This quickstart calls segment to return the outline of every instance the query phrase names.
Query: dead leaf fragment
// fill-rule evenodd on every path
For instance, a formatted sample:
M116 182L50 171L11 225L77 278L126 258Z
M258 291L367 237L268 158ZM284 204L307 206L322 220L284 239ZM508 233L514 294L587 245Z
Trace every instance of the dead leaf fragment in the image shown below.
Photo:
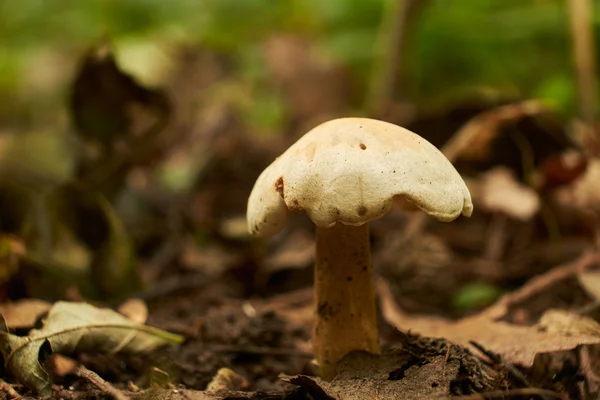
M600 301L600 271L595 270L591 271L586 271L582 272L577 275L578 281L579 283L586 292L597 301Z
M42 346L47 344L52 353L70 354L82 351L121 352L134 353L145 352L166 344L178 344L184 340L181 336L136 323L112 310L97 308L85 303L58 302L51 308L40 329L31 330L26 337L9 334L6 325L0 335L0 351L3 355L5 364L15 378L25 385L43 395L51 395L51 384L49 376L40 363L44 361L40 359Z
M478 192L480 200L484 208L492 212L497 212L502 213L514 219L522 221L528 221L537 213L540 207L540 199L537 193L534 189L519 182L511 171L505 167L497 167L483 174L481 181L481 185Z
M569 336L578 336L583 335L600 337L600 324L594 320L588 317L582 316L563 310L547 310L542 316L537 326L549 333L553 334Z
M544 325L526 326L512 324L499 320L502 316L488 310L494 310L494 306L478 314L455 322L439 318L424 316L414 316L408 315L400 310L395 303L389 290L380 281L379 288L383 315L390 324L403 331L409 330L413 333L431 337L442 337L452 342L472 349L471 341L477 342L485 348L498 354L507 362L528 367L532 366L537 354L573 349L580 345L587 344L600 344L600 334L591 333L593 329L586 328L583 332L575 336L557 328L558 324L553 324L554 328L547 331Z
M20 328L32 327L39 316L47 312L51 309L51 304L41 300L35 299L22 299L10 303L0 304L0 313L4 318L7 327L11 329Z
M148 309L146 303L142 300L138 298L133 298L126 301L118 307L117 311L136 323L143 324L147 321L148 315Z
M211 392L216 392L226 390L240 390L246 381L242 376L238 374L234 371L229 368L220 368L209 384L207 386L206 391Z
M596 212L600 212L600 185L597 183L600 182L600 159L593 159L588 162L587 171L570 185L557 189L555 195L558 201L563 205L572 208Z

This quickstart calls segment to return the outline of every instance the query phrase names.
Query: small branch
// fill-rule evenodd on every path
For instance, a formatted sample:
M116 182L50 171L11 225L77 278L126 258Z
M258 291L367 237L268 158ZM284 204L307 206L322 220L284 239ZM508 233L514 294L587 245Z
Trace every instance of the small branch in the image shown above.
M5 392L8 396L10 399L17 400L22 400L23 398L12 386L12 385L8 383L1 379L0 380L0 391Z
M74 370L74 374L86 380L99 389L104 393L111 396L116 400L130 400L130 398L119 390L103 379L99 375L92 371L81 365Z
M500 355L484 348L483 346L476 342L471 340L469 343L493 362L497 365L504 367L521 385L527 386L531 386L531 384L525 376L513 365L504 361Z
M485 311L485 313L493 317L496 315L504 315L510 306L517 304L537 293L562 280L575 275L597 264L600 260L600 254L596 248L592 250L585 252L575 260L569 263L558 266L543 274L533 278L517 290L503 297Z

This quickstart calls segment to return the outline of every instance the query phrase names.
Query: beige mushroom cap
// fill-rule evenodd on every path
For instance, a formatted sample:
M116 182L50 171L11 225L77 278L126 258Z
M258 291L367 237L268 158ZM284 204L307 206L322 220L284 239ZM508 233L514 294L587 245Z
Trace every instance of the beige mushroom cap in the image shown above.
M252 234L267 236L275 234L283 228L289 211L304 211L318 227L330 227L338 223L357 226L382 217L390 210L395 200L402 200L410 202L441 221L452 221L460 215L470 216L473 208L470 194L462 178L447 158L428 141L408 130L383 121L363 118L341 118L324 123L308 132L264 170L257 180L249 198L247 212L248 227Z

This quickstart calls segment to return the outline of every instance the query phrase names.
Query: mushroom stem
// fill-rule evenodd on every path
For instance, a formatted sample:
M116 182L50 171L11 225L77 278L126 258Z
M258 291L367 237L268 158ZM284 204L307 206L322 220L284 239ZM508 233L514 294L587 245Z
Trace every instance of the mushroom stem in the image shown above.
M348 353L354 350L363 350L372 353L379 353L376 304L370 248L369 225L349 226L338 223L330 228L316 228L315 297L315 318L312 337L313 350L320 369L320 374L323 379L330 380L334 378L336 363Z

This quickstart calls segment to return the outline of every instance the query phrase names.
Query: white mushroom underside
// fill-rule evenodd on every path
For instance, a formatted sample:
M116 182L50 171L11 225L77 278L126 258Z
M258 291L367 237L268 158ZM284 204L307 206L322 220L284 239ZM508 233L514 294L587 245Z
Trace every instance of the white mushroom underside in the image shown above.
M429 214L442 221L452 221L462 213L468 217L472 211L471 197L465 183L452 165L439 150L423 138L401 127L381 121L361 118L346 118L330 121L315 128L302 137L260 174L249 198L247 216L250 233L265 236L275 234L283 228L289 210L305 212L318 227L330 227L338 222L349 225L361 225L381 217L390 210L395 199L408 200Z

